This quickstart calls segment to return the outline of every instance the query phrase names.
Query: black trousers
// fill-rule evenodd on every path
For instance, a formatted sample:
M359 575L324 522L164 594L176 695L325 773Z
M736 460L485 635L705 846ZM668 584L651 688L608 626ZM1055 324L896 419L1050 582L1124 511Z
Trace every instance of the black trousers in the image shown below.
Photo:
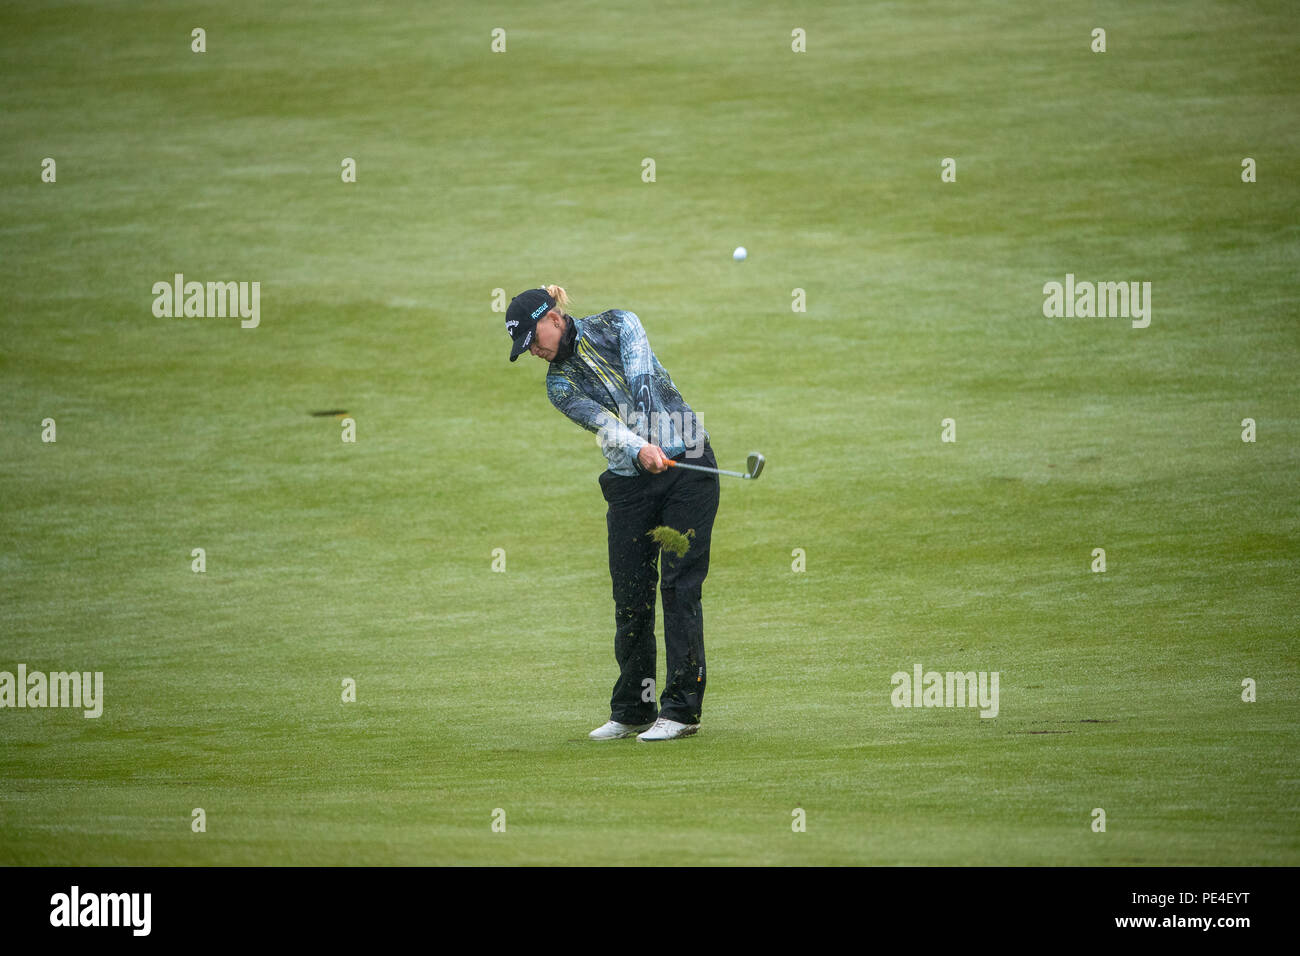
M658 582L663 598L667 681L660 698L660 716L684 723L699 723L707 676L703 641L702 586L708 570L711 533L719 501L719 476L672 467L660 474L621 476L607 470L599 477L607 508L609 562L615 606L615 655L620 671L611 699L611 720L637 725L656 719L654 684L656 670L655 589ZM683 533L694 530L687 553L681 558L671 551L662 551L662 582L659 574L660 546L648 533L661 524ZM680 454L675 460L717 468L713 452L706 440L703 455L692 459Z

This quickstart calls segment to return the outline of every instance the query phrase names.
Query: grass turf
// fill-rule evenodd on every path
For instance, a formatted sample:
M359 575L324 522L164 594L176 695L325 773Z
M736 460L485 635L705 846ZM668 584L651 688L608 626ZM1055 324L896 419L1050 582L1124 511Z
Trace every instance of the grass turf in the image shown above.
M0 9L6 82L0 92L0 279L6 291L0 358L0 669L104 671L105 711L0 710L0 864L684 863L719 864L1298 864L1297 454L1297 31L1288 4L825 4L814 12L756 3L414 5L315 3L291 12L235 1L194 10L157 3L58 3ZM589 743L615 677L599 451L546 403L537 359L510 365L492 290L563 283L579 316L618 306L638 312L659 357L702 419L724 469L760 448L769 464L760 483L724 481L704 602L710 680L701 735L675 744ZM260 280L262 321L153 318L151 286L178 271L195 280ZM1041 287L1065 276L1153 282L1152 321L1043 318ZM890 706L890 675L924 668L1001 673L1000 714ZM343 444L339 419L308 412L346 408L358 441ZM1092 27L1108 28L1108 52L1089 52ZM1258 160L1259 182L1239 181L1244 156ZM492 28L507 29L507 53L489 52ZM940 183L941 158L957 159L957 182ZM189 52L193 27L207 29L207 53ZM57 159L57 183L38 181L45 156ZM808 53L789 52L794 27L807 30ZM340 182L342 158L357 159L358 182ZM1257 443L1239 440L1244 417L1258 421ZM1106 548L1108 570L1089 573L1094 547ZM57 443L40 442L43 418L57 420ZM1245 677L1258 680L1258 702L1240 701ZM940 420L952 417L958 441L940 443ZM194 807L207 811L207 833L190 832Z

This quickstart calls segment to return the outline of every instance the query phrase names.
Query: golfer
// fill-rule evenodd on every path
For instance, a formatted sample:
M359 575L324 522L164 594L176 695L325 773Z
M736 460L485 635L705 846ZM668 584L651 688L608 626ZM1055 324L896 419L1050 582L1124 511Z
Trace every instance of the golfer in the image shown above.
M707 434L652 351L639 318L632 312L616 309L577 319L562 310L570 303L564 288L552 284L515 295L507 310L506 327L513 340L510 362L526 351L549 362L545 385L551 403L574 422L595 434L609 465L598 479L607 504L608 552L615 607L615 656L620 672L612 692L609 721L589 734L594 740L636 737L642 741L671 740L698 732L706 678L701 589L708 570L711 532L719 500L719 478L714 474L668 466L669 459L717 468ZM655 584L663 597L667 682L656 709ZM683 557L664 549L659 577L660 546L649 533L662 525L688 536L690 545Z

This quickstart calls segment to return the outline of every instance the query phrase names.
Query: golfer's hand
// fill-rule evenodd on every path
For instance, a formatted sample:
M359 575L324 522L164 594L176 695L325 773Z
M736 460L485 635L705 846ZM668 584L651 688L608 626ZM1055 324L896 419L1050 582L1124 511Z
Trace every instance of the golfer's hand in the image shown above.
M650 473L661 473L669 467L667 458L661 448L652 444L647 444L639 450L638 459L642 467Z

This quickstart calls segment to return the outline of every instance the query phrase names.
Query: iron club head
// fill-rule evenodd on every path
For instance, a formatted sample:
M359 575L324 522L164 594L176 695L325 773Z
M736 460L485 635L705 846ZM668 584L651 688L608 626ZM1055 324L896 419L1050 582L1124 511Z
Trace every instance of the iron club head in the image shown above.
M765 462L765 457L760 453L754 452L749 454L747 461L747 471L744 477L748 479L757 479L760 475L763 469Z

